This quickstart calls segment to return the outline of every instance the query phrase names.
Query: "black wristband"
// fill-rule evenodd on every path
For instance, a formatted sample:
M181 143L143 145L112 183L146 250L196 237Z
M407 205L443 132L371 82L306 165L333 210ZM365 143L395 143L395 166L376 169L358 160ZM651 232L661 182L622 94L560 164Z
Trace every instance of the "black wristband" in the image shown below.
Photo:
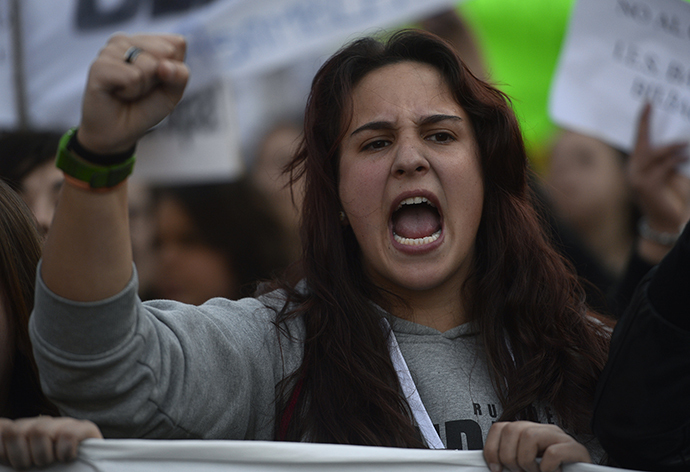
M125 152L110 154L100 154L89 151L80 144L77 138L77 130L72 136L67 145L67 149L86 161L92 164L107 167L124 163L127 160L135 153L136 144Z

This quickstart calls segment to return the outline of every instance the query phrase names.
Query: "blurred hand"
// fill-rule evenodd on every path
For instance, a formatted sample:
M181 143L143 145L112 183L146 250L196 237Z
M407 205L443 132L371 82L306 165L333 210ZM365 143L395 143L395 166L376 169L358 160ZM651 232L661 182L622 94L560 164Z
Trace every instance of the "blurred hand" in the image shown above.
M45 416L12 420L0 418L0 463L18 469L24 469L36 466L43 467L56 461L65 462L72 461L77 457L78 447L82 440L89 438L103 438L97 426L93 422L68 418L56 418Z
M186 44L183 37L175 35L142 35L128 36L117 34L111 37L91 66L83 99L82 118L78 134L79 142L87 149L96 153L114 153L126 151L149 129L158 123L172 111L181 98L190 73L184 63ZM134 45L143 51L130 63L125 62L124 55Z
M677 171L677 166L687 160L684 151L689 143L676 143L656 148L651 147L649 140L649 124L651 112L651 104L645 104L640 117L635 148L629 159L628 166L628 177L641 211L648 221L651 227L656 230L675 233L690 219L690 179Z
M650 146L649 135L649 125L652 108L648 102L643 108L639 121L635 148L628 161L627 173L630 185L641 212L651 228L657 232L678 233L690 218L690 179L677 171L678 165L686 161L688 157L684 154L689 143L675 143L655 148ZM651 263L658 263L671 248L646 240L640 240L638 244L638 254Z
M548 424L542 424L525 421L501 422L493 424L488 434L484 450L484 457L492 472L501 471L503 467L511 471L548 472L559 470L564 463L581 462L592 463L589 453L585 447L557 426ZM543 458L540 463L535 460L539 457Z

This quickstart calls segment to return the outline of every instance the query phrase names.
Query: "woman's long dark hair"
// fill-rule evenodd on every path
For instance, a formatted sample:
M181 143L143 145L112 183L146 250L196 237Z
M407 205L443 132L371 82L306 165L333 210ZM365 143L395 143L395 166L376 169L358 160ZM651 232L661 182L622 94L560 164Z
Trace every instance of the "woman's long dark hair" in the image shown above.
M390 359L380 314L370 300L380 301L380 292L366 279L361 264L358 245L351 228L340 225L338 185L339 146L350 121L352 90L365 75L386 65L410 60L428 64L440 71L456 100L469 115L477 140L484 182L483 214L476 241L474 265L470 278L457 292L468 305L469 318L475 322L488 359L490 374L503 408L502 420L535 419L533 405L548 404L555 410L561 425L575 432L587 432L595 383L606 359L608 336L602 325L588 317L583 292L569 267L547 241L530 199L527 160L518 123L504 94L473 76L448 44L422 31L403 31L392 36L385 44L370 38L358 40L334 55L316 74L306 110L304 141L290 168L294 178L305 177L305 194L302 219L303 272L309 292L288 291L292 306L279 314L278 322L301 316L306 326L305 357L300 369L282 383L278 393L276 438L339 443L415 447L423 446L409 414L409 406L400 393L398 380Z
M42 392L30 342L28 328L29 318L34 302L34 290L37 264L41 255L41 243L32 214L24 201L0 178L0 296L0 302L4 301L4 309L8 320L9 336L15 345L9 361L11 366L10 379L9 396L7 405L0 405L0 416L15 418L40 415L38 414L58 415L58 409L49 402Z

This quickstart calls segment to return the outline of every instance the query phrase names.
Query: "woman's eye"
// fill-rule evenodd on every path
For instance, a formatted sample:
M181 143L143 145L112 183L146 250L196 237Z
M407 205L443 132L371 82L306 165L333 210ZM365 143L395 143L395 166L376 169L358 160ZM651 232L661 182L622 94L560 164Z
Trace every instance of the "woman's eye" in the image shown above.
M390 145L390 142L386 140L375 140L365 145L363 149L366 150L376 150L381 149Z
M442 143L450 141L454 139L449 133L443 132L439 132L431 135L427 137L427 139L436 142Z

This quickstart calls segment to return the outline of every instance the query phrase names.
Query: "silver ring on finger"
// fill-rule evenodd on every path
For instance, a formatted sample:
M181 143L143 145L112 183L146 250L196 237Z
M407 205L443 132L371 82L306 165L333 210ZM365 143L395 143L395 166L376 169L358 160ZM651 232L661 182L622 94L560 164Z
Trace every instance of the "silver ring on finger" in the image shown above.
M135 46L133 46L128 49L127 50L124 55L124 62L128 64L133 64L136 59L143 51L142 49Z

